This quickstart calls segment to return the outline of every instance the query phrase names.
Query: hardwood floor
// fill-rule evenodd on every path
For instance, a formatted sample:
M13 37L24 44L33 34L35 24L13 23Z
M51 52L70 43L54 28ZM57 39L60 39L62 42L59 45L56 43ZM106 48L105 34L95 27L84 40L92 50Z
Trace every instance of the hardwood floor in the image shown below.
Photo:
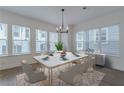
M98 67L94 68L98 71L105 73L106 73L106 74L101 83L99 84L102 86L123 86L124 84L124 71L120 71L108 68L105 68L104 66L104 68L96 66Z
M96 66L95 69L96 70L102 72L106 74L101 83L100 82L100 86L123 86L124 84L124 72L122 71L114 70L109 68ZM15 68L7 70L0 71L0 86L15 86L16 84L16 75L24 72L22 70L20 67L16 67L18 68ZM37 64L33 65L33 67L37 66L35 65Z

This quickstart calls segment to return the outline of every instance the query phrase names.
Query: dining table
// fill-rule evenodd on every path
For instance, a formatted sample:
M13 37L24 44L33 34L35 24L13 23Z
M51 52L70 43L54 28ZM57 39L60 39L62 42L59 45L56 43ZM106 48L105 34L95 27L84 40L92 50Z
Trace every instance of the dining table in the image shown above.
M57 53L52 54L54 55L52 56L47 55L47 58L44 59L43 56L45 55L33 56L33 60L34 59L46 68L48 68L48 77L49 85L52 85L52 81L53 71L54 68L67 64L68 64L81 59L88 56L88 55L83 54L79 54L78 56L74 54L71 52L66 52L65 58L63 59L61 58L61 54L56 52Z

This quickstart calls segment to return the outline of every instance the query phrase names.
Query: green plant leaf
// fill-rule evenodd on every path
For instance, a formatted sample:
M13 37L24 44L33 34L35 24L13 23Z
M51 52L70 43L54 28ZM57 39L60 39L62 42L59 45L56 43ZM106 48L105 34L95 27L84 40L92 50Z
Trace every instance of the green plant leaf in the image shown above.
M63 50L63 42L59 41L55 43L55 46L58 51Z

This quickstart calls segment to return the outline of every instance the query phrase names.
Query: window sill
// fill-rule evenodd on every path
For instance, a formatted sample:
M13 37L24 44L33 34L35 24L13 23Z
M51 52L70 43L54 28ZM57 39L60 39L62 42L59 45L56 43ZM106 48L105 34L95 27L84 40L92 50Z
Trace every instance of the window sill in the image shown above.
M27 53L23 54L18 54L6 55L0 55L0 58L5 57L9 57L18 56L31 55L31 53Z
M112 57L120 57L120 55L116 55L108 54L104 54L107 56ZM93 53L96 54L103 54L105 53Z
M10 55L0 55L0 59L2 57L8 57Z
M114 57L120 57L120 55L107 55L105 56Z
M109 54L105 54L106 56L111 57L120 57L120 55L115 55ZM105 53L87 53L90 54L92 54L101 55Z
M10 56L21 56L26 55L30 55L32 53L24 53L22 54L13 54Z

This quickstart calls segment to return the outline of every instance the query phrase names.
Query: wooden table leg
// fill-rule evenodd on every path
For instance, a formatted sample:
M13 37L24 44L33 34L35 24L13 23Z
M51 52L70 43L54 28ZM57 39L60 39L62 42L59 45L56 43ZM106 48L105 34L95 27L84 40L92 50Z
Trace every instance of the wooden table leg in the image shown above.
M51 86L52 84L52 68L51 71L51 79L50 77L51 81Z
M50 86L50 68L48 70L48 75L49 73L48 77L49 83Z
M52 68L49 68L49 85L52 85Z

